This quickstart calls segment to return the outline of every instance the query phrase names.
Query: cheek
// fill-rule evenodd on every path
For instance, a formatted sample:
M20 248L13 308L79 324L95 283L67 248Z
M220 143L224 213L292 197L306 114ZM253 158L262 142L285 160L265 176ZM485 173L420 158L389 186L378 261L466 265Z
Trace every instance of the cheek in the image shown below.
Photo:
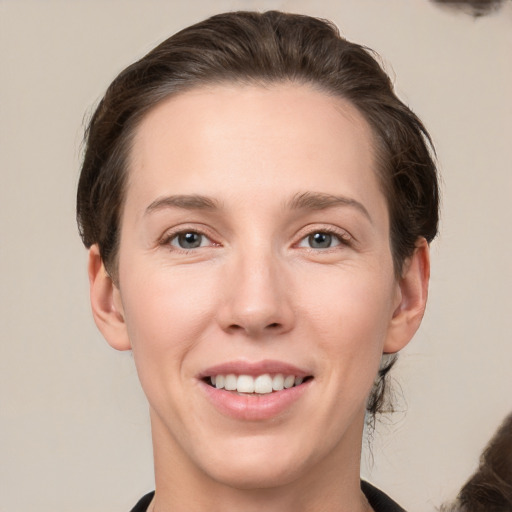
M371 386L379 365L392 316L395 285L392 270L380 272L363 272L359 270L352 272L340 272L322 280L317 277L314 286L308 284L308 293L303 294L303 315L308 314L313 326L317 345L325 359L330 359L330 378L337 382L342 381L353 390L361 389L354 382L365 382L363 390Z
M366 269L354 266L351 268L347 267L336 271L318 273L314 276L304 276L301 295L302 309L313 319L324 334L321 338L329 338L351 332L367 333L374 331L373 340L380 333L384 335L392 315L393 303L396 287L391 265L381 269L371 267Z
M187 269L165 268L145 266L133 262L124 268L139 269L130 275L120 277L122 297L126 324L133 351L135 361L142 381L148 373L159 374L172 367L172 374L176 375L177 368L182 373L185 356L194 349L206 327L210 322L215 297L213 279L207 272L202 272L191 268ZM166 364L160 364L164 359Z

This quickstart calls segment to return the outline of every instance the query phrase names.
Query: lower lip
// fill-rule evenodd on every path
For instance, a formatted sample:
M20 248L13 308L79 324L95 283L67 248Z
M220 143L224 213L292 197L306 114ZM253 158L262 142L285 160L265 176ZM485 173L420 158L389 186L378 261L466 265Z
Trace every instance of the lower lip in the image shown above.
M309 387L313 379L311 379L298 386L266 394L256 395L241 395L233 392L215 388L206 383L201 380L201 387L209 400L222 414L236 419L248 421L261 421L274 418L285 412L297 402L303 395Z

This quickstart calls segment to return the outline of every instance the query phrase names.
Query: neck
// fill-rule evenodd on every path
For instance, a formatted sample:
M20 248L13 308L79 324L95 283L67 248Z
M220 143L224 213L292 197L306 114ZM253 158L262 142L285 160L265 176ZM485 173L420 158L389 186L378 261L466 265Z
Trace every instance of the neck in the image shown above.
M331 454L312 466L308 464L303 471L290 471L292 478L283 478L274 485L238 485L217 480L198 467L170 436L156 415L151 417L154 452L156 493L148 512L202 512L206 509L210 512L259 512L263 509L267 512L368 512L372 510L360 488L360 450L362 439L362 421L354 428L347 431L342 443L335 447Z

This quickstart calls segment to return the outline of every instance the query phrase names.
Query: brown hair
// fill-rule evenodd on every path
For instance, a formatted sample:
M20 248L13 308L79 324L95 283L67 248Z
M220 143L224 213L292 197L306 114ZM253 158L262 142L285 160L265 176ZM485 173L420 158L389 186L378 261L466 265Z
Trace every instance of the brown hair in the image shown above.
M455 503L441 508L442 512L510 512L512 508L512 413L503 422L481 455L479 468L462 488Z
M130 149L137 126L148 111L168 96L203 85L231 82L243 84L264 84L286 82L308 84L327 93L350 101L366 119L374 133L379 178L388 203L390 215L390 240L396 274L400 274L404 260L412 254L419 237L424 237L429 243L437 234L439 201L436 167L432 157L430 137L418 117L396 97L390 80L369 49L343 39L333 23L308 16L269 11L264 13L248 12L235 12L217 15L177 33L156 47L144 57L124 70L111 84L92 117L85 135L85 152L77 194L77 219L82 239L87 248L97 243L106 268L115 281L117 277L116 259L119 240L119 229ZM383 403L385 376L394 362L393 357L382 369L370 401L371 410L378 410Z

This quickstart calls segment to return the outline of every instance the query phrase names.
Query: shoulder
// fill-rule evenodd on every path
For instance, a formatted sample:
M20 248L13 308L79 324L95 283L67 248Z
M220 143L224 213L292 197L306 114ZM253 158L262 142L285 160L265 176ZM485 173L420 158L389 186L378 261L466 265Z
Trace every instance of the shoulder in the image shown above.
M375 512L405 512L405 510L383 492L364 480L361 480L361 488L367 499L369 503Z

